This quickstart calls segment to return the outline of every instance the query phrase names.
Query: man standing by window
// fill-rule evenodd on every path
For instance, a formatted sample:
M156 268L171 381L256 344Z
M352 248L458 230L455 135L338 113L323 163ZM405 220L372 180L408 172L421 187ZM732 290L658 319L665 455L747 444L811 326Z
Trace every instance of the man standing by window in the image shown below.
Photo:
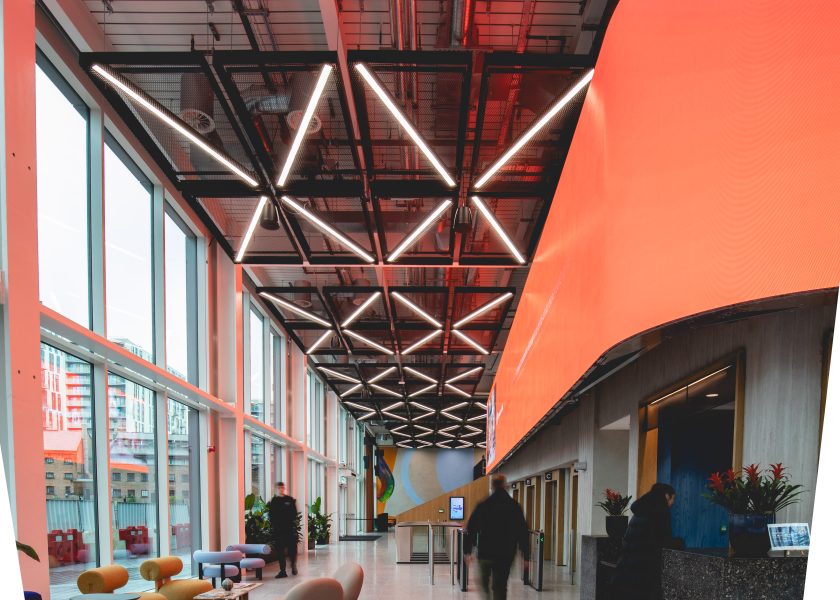
M292 575L297 575L296 559L297 553L297 532L296 523L297 513L296 502L293 497L286 495L284 482L277 482L277 494L269 501L269 519L272 532L274 549L277 554L280 569L275 578L282 578L287 577L286 568L286 557L287 553L291 565Z
M491 494L474 509L467 524L467 534L465 542L465 554L471 552L472 546L477 542L480 581L484 597L489 600L507 600L507 583L512 564L518 548L523 552L524 568L528 568L529 549L527 525L521 508L518 503L511 498L506 489L506 478L502 475L493 475L491 482Z

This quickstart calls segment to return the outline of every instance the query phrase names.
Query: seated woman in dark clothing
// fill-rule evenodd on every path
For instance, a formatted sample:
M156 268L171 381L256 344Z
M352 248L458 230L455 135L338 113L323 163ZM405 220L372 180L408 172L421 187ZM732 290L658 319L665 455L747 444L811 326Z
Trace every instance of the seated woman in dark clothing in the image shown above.
M676 496L674 488L668 484L655 483L650 490L631 505L632 516L623 540L621 555L617 565L609 596L613 600L653 600L661 597L660 587L661 581L661 550L667 547L680 547L680 543L672 537L670 511Z

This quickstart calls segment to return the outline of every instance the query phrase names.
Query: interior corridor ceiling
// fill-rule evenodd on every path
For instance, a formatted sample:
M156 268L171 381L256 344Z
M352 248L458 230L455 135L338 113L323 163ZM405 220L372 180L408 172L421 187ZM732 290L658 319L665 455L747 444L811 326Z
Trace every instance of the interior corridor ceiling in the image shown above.
M103 32L110 51L80 54L80 61L102 92L196 211L231 258L244 264L265 302L356 418L387 429L401 447L483 447L487 397L571 140L608 21L617 0L261 0L239 1L87 0L86 5Z

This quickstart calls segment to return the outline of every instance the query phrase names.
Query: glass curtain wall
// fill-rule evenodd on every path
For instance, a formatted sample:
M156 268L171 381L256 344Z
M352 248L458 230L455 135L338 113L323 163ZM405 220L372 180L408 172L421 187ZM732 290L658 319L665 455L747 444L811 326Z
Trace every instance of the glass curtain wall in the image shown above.
M155 395L153 391L113 373L108 374L109 433L109 448L111 490L113 562L125 566L129 572L130 582L122 591L136 591L148 588L148 582L139 577L139 566L144 560L158 555L158 537L156 463Z
M251 434L251 472L250 493L265 498L266 492L265 439L257 435Z
M307 438L307 445L314 450L324 453L324 394L323 385L319 377L315 375L311 371L307 371L307 380L309 404L307 414L307 426L306 430Z
M41 371L45 486L46 488L48 556L40 559L49 565L51 597L55 600L63 600L79 593L74 583L80 573L98 565L95 455L94 450L92 371L91 364L46 344L41 344Z
M191 570L193 552L199 549L201 536L200 507L199 450L198 423L198 410L171 399L168 402L167 425L169 488L170 554L180 557L185 567L179 577L189 577L198 573L194 564Z
M250 415L261 421L265 421L264 406L264 388L265 378L263 324L263 317L252 307L249 313L249 352L250 374Z
M104 151L105 209L106 312L106 326L109 339L148 361L154 361L154 335L152 267L152 186L110 138Z
M88 108L39 53L35 76L36 100L37 191L39 283L40 300L46 306L86 327L90 326L89 257Z
M173 374L192 383L197 383L197 347L196 288L196 239L177 215L168 210L164 214L165 282L165 341L167 370Z

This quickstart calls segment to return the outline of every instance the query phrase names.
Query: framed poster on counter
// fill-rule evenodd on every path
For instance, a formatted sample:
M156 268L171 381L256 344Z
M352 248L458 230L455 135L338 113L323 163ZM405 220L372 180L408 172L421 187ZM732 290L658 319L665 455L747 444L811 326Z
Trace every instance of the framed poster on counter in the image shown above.
M782 523L778 524L768 524L768 532L771 544L771 551L791 551L808 550L810 546L810 529L808 523Z

